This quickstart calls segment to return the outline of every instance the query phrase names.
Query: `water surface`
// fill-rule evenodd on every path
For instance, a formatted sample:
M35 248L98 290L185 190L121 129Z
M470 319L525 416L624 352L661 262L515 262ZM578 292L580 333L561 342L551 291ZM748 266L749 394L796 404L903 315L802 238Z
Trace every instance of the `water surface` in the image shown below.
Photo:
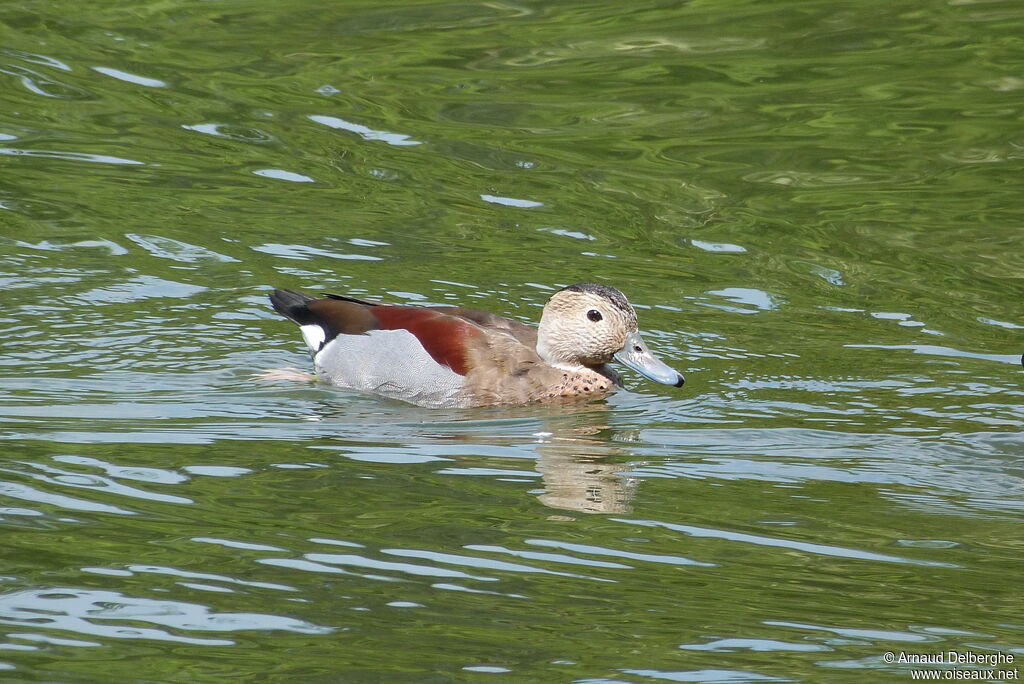
M905 682L910 666L884 662L884 652L1024 653L1022 609L1022 326L1023 8L1015 2L881 3L594 3L248 2L24 3L0 9L0 278L5 298L0 376L0 518L6 550L0 565L0 679L15 681ZM473 305L534 322L553 289L584 279L612 284L629 294L651 347L689 378L681 391L628 379L629 392L590 405L437 412L308 384L255 380L263 370L310 366L295 328L268 309L272 286L346 293L394 302Z

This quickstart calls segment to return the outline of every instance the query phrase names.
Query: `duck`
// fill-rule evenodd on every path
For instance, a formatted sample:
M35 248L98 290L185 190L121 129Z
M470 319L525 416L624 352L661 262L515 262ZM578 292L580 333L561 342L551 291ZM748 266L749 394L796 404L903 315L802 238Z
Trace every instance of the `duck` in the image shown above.
M463 307L398 305L369 301L346 295L326 294L318 298L297 290L275 289L269 296L272 308L297 325L312 358L318 380L340 388L374 394L429 408L465 408L505 406L605 397L623 387L621 376L609 364L616 361L657 383L677 387L684 385L684 376L657 358L639 335L636 312L622 292L604 284L580 283L558 289L544 306L538 327L489 312Z

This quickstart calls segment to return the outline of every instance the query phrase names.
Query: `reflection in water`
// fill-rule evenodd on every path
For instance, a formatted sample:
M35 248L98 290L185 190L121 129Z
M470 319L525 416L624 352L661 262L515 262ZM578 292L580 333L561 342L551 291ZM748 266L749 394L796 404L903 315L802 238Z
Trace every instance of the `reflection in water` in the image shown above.
M394 417L404 419L389 425L391 431L413 428L418 439L427 438L434 444L466 443L476 446L469 453L431 444L371 447L363 444L356 453L347 448L344 455L351 459L396 463L423 462L479 452L481 445L510 448L509 454L519 454L524 444L535 442L536 468L543 478L543 493L537 497L545 506L584 513L629 513L638 480L629 474L637 464L620 461L633 453L617 446L614 442L635 441L636 436L613 430L607 423L612 405L605 402L574 401L558 405L531 405L493 409L448 410L424 409L396 403ZM321 401L315 416L316 421L345 420L346 443L351 443L355 404ZM259 380L308 381L310 376L294 369L277 369L260 374ZM380 425L383 406L378 398L369 398L366 405L377 414L370 423ZM364 397L344 393L344 398L362 401Z
M538 457L536 468L543 478L544 493L537 497L544 505L554 508L585 513L631 513L638 480L628 474L632 469L631 464L618 461L619 457L628 456L626 451L611 444L608 438L595 438L603 431L610 431L610 426L597 423L597 419L605 419L609 404L599 403L576 415L576 424L570 427L558 426L556 421L545 421L551 429L537 434L542 438L536 450Z
M637 441L638 435L617 430L607 423L613 406L609 403L576 401L557 405L530 405L497 409L445 410L419 408L396 404L395 417L405 419L389 425L392 432L413 427L418 439L427 438L433 444L371 447L363 444L356 453L346 447L345 456L352 459L396 463L423 462L480 453L482 445L490 446L492 455L505 454L492 448L509 447L509 454L520 454L524 444L535 443L536 469L542 476L544 492L537 497L545 506L584 513L630 513L638 480L630 474L638 464L622 460L633 456L632 451L621 448L615 443ZM352 443L355 411L353 403L336 404L325 400L317 405L316 421L345 420L346 444ZM262 373L261 380L303 381L310 377L290 368ZM378 398L369 398L367 406L377 414L370 422L379 426L383 406ZM475 446L469 452L436 446L454 442L465 443ZM346 398L361 401L361 396L345 394Z
M538 448L537 470L542 474L545 492L537 497L541 502L549 507L585 513L627 513L632 511L631 503L635 495L637 479L628 475L630 464L603 461L605 457L576 452L560 447L543 447Z

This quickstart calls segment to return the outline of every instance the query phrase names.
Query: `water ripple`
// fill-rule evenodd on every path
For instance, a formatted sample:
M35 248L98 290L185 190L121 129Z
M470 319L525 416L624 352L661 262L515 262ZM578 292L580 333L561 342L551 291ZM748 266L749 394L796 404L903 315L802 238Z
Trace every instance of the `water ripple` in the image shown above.
M14 65L0 67L0 73L11 75L16 77L23 87L34 94L49 98L68 100L86 100L95 99L94 95L87 90L61 82L31 69Z
M347 121L338 117L322 115L311 115L307 118L313 121L335 129L340 129L355 133L367 141L382 141L395 146L412 146L424 144L422 142L411 139L410 136L373 129L364 125Z
M87 489L126 497L178 504L191 504L196 503L190 498L144 490L122 484L112 477L104 477L93 474L79 473L37 463L21 462L24 466L41 471L46 475L24 471L19 471L9 468L0 468L0 472L17 473L22 474L42 482L74 488Z
M402 549L382 549L382 553L386 553L399 556L426 559L441 563L483 568L498 571L503 571L521 573L535 573L579 578L605 582L614 581L607 579L549 570L526 565L479 557L422 550Z
M54 159L69 161L82 161L86 162L119 165L145 165L145 162L108 155L85 153L79 152L10 148L0 148L0 155Z
M828 545L721 530L710 529L661 521L626 519L612 519L619 522L650 527L661 527L677 531L692 537L719 539L763 546L780 547L819 555L894 563L950 568L957 568L962 566L950 563L912 559L860 550Z
M477 576L457 571L408 563L397 563L377 560L351 554L335 554L311 553L304 555L306 559L318 564L325 564L360 567L378 570L385 570L419 576L471 579L481 581L497 581L495 577ZM383 553L389 553L389 550L382 550Z
M155 257L186 263L199 263L210 261L225 263L239 261L231 257L201 246L158 235L150 235L126 233L126 237L145 249Z
M467 545L463 547L468 550L512 555L520 558L574 565L585 565L598 568L625 569L634 569L633 566L620 563L579 558L563 554L545 553L510 549L505 547L490 545Z
M772 676L744 670L714 669L671 671L648 669L621 669L623 673L663 680L679 682L699 682L703 684L742 684L752 682L791 682L790 678ZM597 680L588 680L597 684Z
M232 640L184 636L176 632L228 632L258 630L279 630L305 634L326 634L333 630L303 621L269 614L251 613L220 613L202 605L171 600L159 600L130 597L118 592L60 587L39 588L0 594L0 624L39 627L70 631L85 635L122 639L142 639L212 646L225 646L235 644ZM141 623L152 623L173 630L137 626Z
M646 562L662 563L685 566L714 567L718 564L702 562L679 556L639 553L618 549L599 547L594 545L573 543L542 539L528 539L524 542L532 545L559 548L585 554L621 557Z
M21 484L9 482L0 482L0 494L16 499L36 502L59 508L82 512L91 512L108 513L122 515L135 515L136 512L116 506L43 491Z
M142 76L111 67L93 66L93 70L104 75L123 81L152 88L161 88L168 87L169 84L161 80Z

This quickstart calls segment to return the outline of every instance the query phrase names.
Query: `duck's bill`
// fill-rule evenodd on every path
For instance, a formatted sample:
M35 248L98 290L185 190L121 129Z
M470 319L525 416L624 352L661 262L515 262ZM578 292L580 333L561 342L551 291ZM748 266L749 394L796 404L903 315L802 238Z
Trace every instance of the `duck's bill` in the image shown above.
M623 349L613 355L614 359L651 380L663 384L681 387L685 380L682 374L673 369L655 357L648 349L638 332L633 332L627 338Z

